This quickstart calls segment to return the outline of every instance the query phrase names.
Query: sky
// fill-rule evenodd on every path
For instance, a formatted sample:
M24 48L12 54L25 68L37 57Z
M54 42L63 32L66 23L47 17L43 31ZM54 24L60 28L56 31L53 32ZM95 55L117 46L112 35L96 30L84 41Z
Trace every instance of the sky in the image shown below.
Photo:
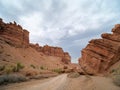
M78 59L81 55L81 50L86 47L86 46L91 39L100 38L101 33L110 32L114 25L120 23L120 0L0 0L0 17L1 19L2 17L5 22L15 21L19 24L25 29L27 29L30 33L30 42L33 43L38 43L42 46L48 44L46 45L57 46L62 47L64 51L69 52L72 58L72 62L77 63Z

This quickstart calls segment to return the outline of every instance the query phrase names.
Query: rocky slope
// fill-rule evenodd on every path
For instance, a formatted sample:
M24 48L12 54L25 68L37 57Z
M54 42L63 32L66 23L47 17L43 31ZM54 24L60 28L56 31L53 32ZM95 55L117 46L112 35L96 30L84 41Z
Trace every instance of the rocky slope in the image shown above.
M65 65L69 69L73 67L71 67L71 58L69 54L69 53L63 51L63 49L59 47L55 47L46 45L42 47L37 44L31 44L29 41L29 32L21 27L21 26L16 24L16 22L12 23L13 22L8 23L4 23L2 19L0 19L0 74L6 72L4 69L2 72L2 69L5 65L5 70L7 66L7 69L12 67L12 69L16 69L15 68L17 64L21 64L24 65L25 68L23 69L30 71L31 73L32 69L52 70L55 69L63 69Z
M29 32L21 27L19 24L18 26L14 20L14 23L10 22L11 23L5 23L1 20L3 19L0 19L0 37L4 39L6 42L15 47L20 47L18 48L22 47L27 48L30 46L39 52L40 52L48 56L52 56L61 57L63 62L69 63L71 59L71 58L68 52L64 52L62 48L58 47L54 47L46 45L42 47L43 46L39 46L39 44L30 44L29 41Z
M102 73L106 71L114 64L120 60L120 24L118 24L112 29L112 33L105 33L101 35L102 38L101 39L97 39L91 40L87 46L82 50L82 55L80 59L79 57L79 63L81 66L87 73L92 74Z

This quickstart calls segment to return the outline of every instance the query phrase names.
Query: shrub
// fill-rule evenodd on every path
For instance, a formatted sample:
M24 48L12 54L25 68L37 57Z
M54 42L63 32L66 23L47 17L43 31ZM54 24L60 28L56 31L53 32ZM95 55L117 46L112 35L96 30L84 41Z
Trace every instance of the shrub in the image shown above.
M22 63L17 63L14 67L13 65L9 66L4 66L6 65L0 66L0 71L3 71L7 74L9 74L13 72L18 72L25 67L23 66L25 65L20 64Z
M109 72L112 73L113 73L117 70L113 69Z
M109 72L114 75L120 75L120 65L118 68L114 69L113 69Z
M34 69L36 68L33 64L29 65Z
M11 66L10 68L9 66L5 68L5 73L8 74L12 73L13 72Z
M26 77L22 76L24 75L12 74L8 74L10 75L1 75L0 78L0 85L5 84L11 83L22 82L27 80Z
M5 65L1 65L3 66L0 66L0 71L3 71L5 69Z
M24 65L20 64L22 63L17 63L16 71L19 72L19 70L24 68Z
M54 69L51 71L58 73L62 73L62 69L60 68L56 68L58 69Z
M41 70L45 69L42 65L40 68L41 69L43 69Z
M80 76L80 74L76 72L71 72L73 73L69 73L68 76L70 78L76 78Z
M16 66L11 66L13 72L19 72L20 70L24 68L24 65L20 64L22 63L17 63Z
M20 63L17 63L17 68L23 69L24 67L25 66Z
M22 63L17 63L16 66L11 66L13 72L19 72L20 70L24 68L24 65L20 64Z
M11 66L12 68L13 73L14 72L18 72L18 70L16 66Z
M120 86L120 75L115 75L113 78L113 83L118 86Z

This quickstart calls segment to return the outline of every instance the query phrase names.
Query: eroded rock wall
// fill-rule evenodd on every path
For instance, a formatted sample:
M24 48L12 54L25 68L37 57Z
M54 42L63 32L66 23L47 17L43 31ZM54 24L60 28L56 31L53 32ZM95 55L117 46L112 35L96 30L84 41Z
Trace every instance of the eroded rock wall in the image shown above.
M29 32L21 27L20 25L17 25L15 21L13 23L9 22L11 23L4 23L2 19L0 17L0 41L1 39L3 40L7 43L15 47L19 47L20 48L24 47L26 48L30 46L35 49L39 52L43 52L41 53L48 56L53 56L60 57L62 58L62 62L66 63L66 64L70 63L71 58L69 54L69 53L62 51L64 50L60 47L55 47L46 45L42 47L43 46L39 46L39 44L30 44L29 41Z
M35 49L39 52L41 52L48 56L52 56L61 57L62 58L62 62L66 63L67 64L71 62L71 57L68 52L64 52L62 48L60 47L55 47L46 45L42 47L43 46L39 46L39 44L30 44L31 47Z
M29 45L29 32L21 27L21 26L16 24L16 22L12 23L11 22L9 23L5 23L1 20L3 19L0 19L0 37L4 38L6 41L7 42L10 44L14 45L16 47L28 47Z
M118 24L112 29L112 33L105 33L101 35L102 38L101 39L97 39L91 40L87 46L83 49L81 53L82 53L82 55L80 59L79 58L79 63L84 70L88 73L91 74L95 74L105 72L110 66L114 64L118 61L120 60L120 24Z

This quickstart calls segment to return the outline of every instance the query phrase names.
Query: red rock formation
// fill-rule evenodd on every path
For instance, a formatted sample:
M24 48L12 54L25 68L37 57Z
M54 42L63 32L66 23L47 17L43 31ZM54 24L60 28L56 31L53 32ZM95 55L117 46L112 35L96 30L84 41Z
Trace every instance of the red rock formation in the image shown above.
M35 49L39 52L41 52L46 55L50 56L54 56L61 57L63 62L65 63L69 63L71 58L70 55L66 52L64 52L62 48L58 47L54 47L46 45L42 47L43 46L39 46L39 44L30 44L29 41L29 32L27 30L23 29L22 28L19 24L18 26L14 20L14 23L5 23L1 20L3 19L0 19L0 40L1 38L5 41L11 45L17 47L28 47L30 46Z
M68 52L64 52L64 56L62 57L62 61L66 64L70 63L71 61L71 57Z
M111 34L105 33L101 35L102 39L97 39L91 40L87 46L82 51L82 56L79 60L79 63L81 66L87 73L92 74L101 73L107 70L110 66L114 64L119 60L120 60L120 24L117 24L112 30L113 33Z
M48 56L54 56L61 57L62 58L62 62L66 63L66 64L70 63L71 58L69 54L69 53L63 51L63 49L59 47L54 47L46 45L42 47L40 46L38 45L40 44L37 44L33 45L35 44L30 44L31 47L35 49L39 52L41 52Z
M29 45L29 32L27 30L23 29L22 28L21 26L16 24L16 22L12 23L11 22L9 23L5 23L1 20L3 19L0 19L0 37L3 37L8 43L13 45L17 47L28 47Z

